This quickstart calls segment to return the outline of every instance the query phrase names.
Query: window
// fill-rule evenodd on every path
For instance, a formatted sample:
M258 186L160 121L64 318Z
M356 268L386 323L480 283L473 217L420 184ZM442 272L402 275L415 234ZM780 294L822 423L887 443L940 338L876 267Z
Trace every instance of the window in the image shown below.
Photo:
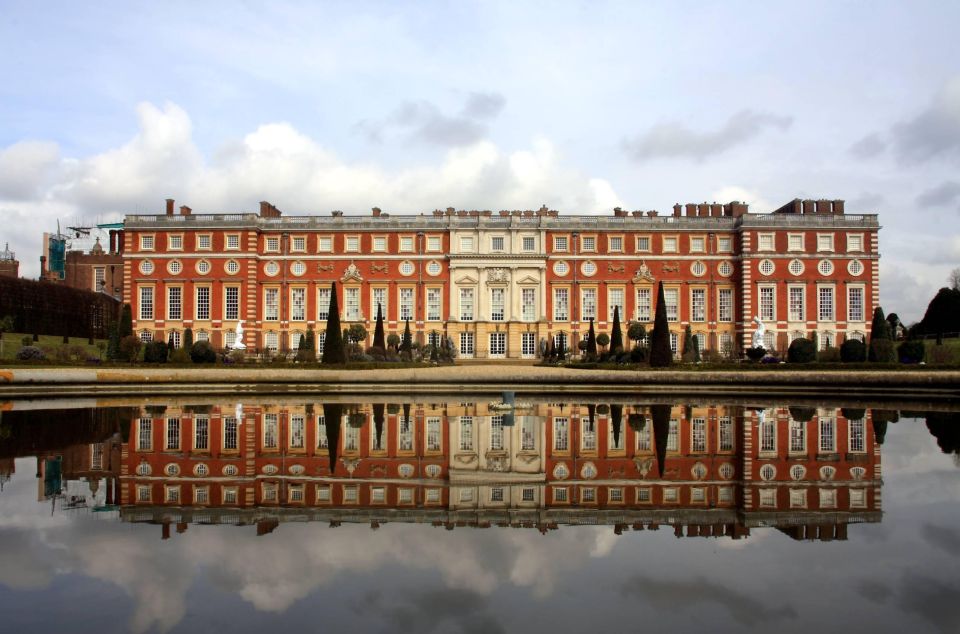
M474 317L474 290L471 288L460 288L460 321L473 321Z
M278 446L278 416L274 413L265 413L263 416L263 445L264 449L276 449Z
M807 489L790 489L789 495L790 507L793 508L806 508L807 504Z
M757 251L774 251L774 233L758 233Z
M847 252L863 252L863 234L847 234Z
M265 238L265 251L270 252L279 252L280 248L280 240L279 236L269 236Z
M180 486L175 486L167 485L164 487L165 495L165 502L177 504L180 500Z
M679 493L678 488L674 487L668 487L663 489L663 503L677 503L679 500Z
M387 249L387 240L386 236L375 236L373 239L373 252L385 252Z
M265 347L269 350L274 352L278 351L279 347L279 336L277 331L267 331L264 336L264 341Z
M647 322L651 321L652 289L648 288L637 288L637 309L636 317L638 321Z
M759 316L762 321L769 322L775 320L775 287L771 286L761 286L759 289Z
M398 446L400 451L413 451L413 436L412 421L410 417L400 415L398 418Z
M802 421L791 420L789 424L789 453L806 453L806 423Z
M239 287L225 287L225 304L224 319L234 321L239 319Z
M473 451L474 420L472 416L459 416L460 434L459 447L460 451Z
M426 291L426 296L427 312L426 319L429 321L441 321L441 288L428 288Z
M173 321L178 321L182 319L182 287L167 287L167 319Z
M759 271L762 275L767 276L771 275L775 270L775 265L770 259L765 259L760 262L758 267Z
M411 236L401 236L399 242L399 248L401 252L412 252L414 249L414 238Z
M320 356L323 354L325 342L326 335L326 331L322 331L316 334L317 346L317 352Z
M103 291L105 287L105 267L94 267L94 285L93 290L97 292Z
M650 503L652 498L651 495L651 489L648 487L642 487L637 489L637 503Z
M145 275L149 275L153 273L155 268L153 262L150 260L144 260L140 262L139 267L140 272Z
M697 277L701 277L706 274L707 268L705 264L701 261L695 261L691 266L691 274Z
M199 250L210 250L212 246L212 236L209 234L198 234L197 237L196 248Z
M152 420L149 418L140 418L138 424L138 451L152 451Z
M166 441L165 450L180 450L180 418L168 418L166 421Z
M139 320L154 320L154 288L149 286L139 288Z
M275 288L265 288L264 303L264 317L265 321L278 321L279 317L279 302L278 304L279 289Z
M790 261L788 265L788 269L791 274L795 276L799 276L803 274L805 267L804 263L800 259L795 259Z
M788 251L804 251L804 238L803 234L793 233L788 234Z
M819 321L834 321L834 288L831 286L822 286L818 288L818 317Z
M345 252L359 252L360 248L360 240L359 236L345 236Z
M206 416L196 416L194 420L194 449L199 450L209 450L209 418Z
M536 333L530 332L526 332L521 334L521 355L528 358L536 356Z
M554 487L553 490L553 494L554 502L560 503L564 503L568 502L568 489L565 487Z
M760 425L760 433L761 437L760 448L761 452L776 452L776 420L764 420Z
M468 332L462 332L460 335L460 355L464 356L473 357L475 346L474 333Z
M588 417L584 417L580 419L581 421L581 449L585 451L595 451L597 447L596 421L592 420Z
M426 420L426 447L427 451L441 451L441 419L438 417L428 417Z
M705 237L690 237L690 253L702 253L706 251L705 244Z
M524 236L522 239L522 250L525 252L531 252L535 250L535 237L530 237Z
M360 309L360 287L350 287L344 289L345 320L350 321L356 321L361 318Z
M619 236L612 236L608 238L608 251L613 252L623 252L623 238Z
M622 323L625 318L624 309L624 289L620 288L610 288L608 291L608 320L612 322L614 314L614 308L618 309L618 315Z
M701 453L706 452L706 420L703 418L693 418L691 425L692 429L691 442L691 451Z
M146 330L142 330L139 334L140 341L144 343L147 343L153 340L153 336L151 331Z
M834 234L817 234L817 252L832 252L834 249Z
M494 332L490 334L490 356L500 357L505 356L506 350L506 333L502 332Z
M834 419L829 417L820 417L819 422L819 451L822 453L832 453L836 451L835 432L835 428Z
M427 250L433 252L438 252L442 250L442 242L441 237L437 236L427 236Z
M386 288L372 288L372 299L371 306L372 316L375 320L378 305L384 320L388 320L388 305L387 303L388 293Z
M140 251L152 251L154 248L154 235L140 235Z
M294 236L292 239L291 250L295 252L302 252L306 251L306 238L303 236Z
M848 420L849 432L849 451L852 453L861 453L865 452L865 419Z
M320 236L318 239L318 251L323 252L329 252L333 250L333 241L332 237L328 236Z
M805 288L801 286L790 286L788 289L788 319L791 321L803 321L805 318Z
M523 502L535 502L535 488L524 487L521 492L521 498Z
M521 424L521 451L536 451L536 446L535 421L529 417L523 417Z
M178 251L183 249L183 239L182 235L178 234L168 235L168 241L167 246L168 250L174 250Z
M639 252L649 252L651 249L649 236L638 236L636 239L636 250Z
M240 264L235 260L228 260L225 265L225 270L227 274L232 275L236 275L240 270Z
M706 318L706 289L700 288L691 289L691 321L696 322L703 322Z
M723 322L732 322L733 314L733 289L727 288L723 288L718 290L718 321Z
M342 500L344 504L356 504L358 500L358 487L355 485L344 485L342 489Z
M569 419L565 417L555 417L553 420L553 432L554 442L553 447L555 451L569 451Z
M679 293L678 289L674 288L672 289L664 289L664 298L667 317L668 321L678 321L679 317L679 307L678 303Z
M328 449L328 442L326 425L325 416L321 415L317 415L316 419L317 423L317 449Z
M495 451L504 450L504 439L503 416L499 415L493 415L490 420L491 429L490 434L490 449Z
M505 289L501 288L490 288L490 299L491 321L504 321L505 315Z
M581 251L596 251L596 236L583 236L581 240Z
M345 431L343 447L345 452L357 452L359 449L359 436L360 432L359 428L347 425Z
M850 503L850 508L866 508L866 491L863 489L849 489Z
M491 251L496 252L500 252L504 251L504 236L491 236Z
M733 341L732 336L729 332L725 332L720 334L719 341L719 348L722 353L728 355L732 352L733 348Z
M301 449L305 448L305 419L303 415L291 415L289 423L289 447L292 449Z
M470 253L474 251L474 241L472 236L460 236L460 251L466 253Z
M236 417L229 416L224 418L223 426L224 424L223 446L224 450L238 450L238 421Z
M329 308L331 300L330 288L319 288L317 291L317 300L318 320L323 321L327 321L329 314Z
M432 276L438 276L442 271L442 265L436 261L432 261L427 264L426 269L427 273Z
M847 320L850 322L864 322L864 287L849 286L848 289L848 315Z
M568 321L569 317L569 289L565 288L554 288L553 317L554 321Z
M597 299L596 294L596 289L592 288L586 288L581 290L581 320L586 321L596 318L596 303Z
M663 236L662 239L662 251L665 253L676 253L678 250L678 240L676 236Z
M672 332L670 334L670 346L672 354L675 358L679 356L679 337L678 333Z
M240 238L239 234L228 234L226 237L226 249L231 250L238 250L240 246Z
M280 268L279 264L275 261L268 261L264 266L264 272L267 276L274 277L280 272Z
M196 320L210 320L210 295L211 291L210 287L196 287Z
M305 274L306 270L306 264L301 261L294 261L290 266L291 273L295 276L299 277Z
M777 490L774 488L764 488L759 491L759 503L760 507L776 507L776 494Z
M401 288L399 291L400 320L405 321L409 319L413 319L414 305L413 288Z
M554 252L566 252L568 249L568 236L554 236Z
M676 418L669 421L667 443L667 450L675 452L679 450L679 444L678 440L679 436L678 432L679 428L679 422Z
M733 242L731 237L726 236L722 236L718 238L718 246L717 248L719 252L732 252L733 248L732 246Z
M536 321L537 315L536 288L521 288L521 297L522 319L525 321Z
M733 451L734 447L733 420L729 417L720 417L718 422L719 444L719 451Z
M581 487L580 494L581 502L589 504L596 502L596 489L592 487Z

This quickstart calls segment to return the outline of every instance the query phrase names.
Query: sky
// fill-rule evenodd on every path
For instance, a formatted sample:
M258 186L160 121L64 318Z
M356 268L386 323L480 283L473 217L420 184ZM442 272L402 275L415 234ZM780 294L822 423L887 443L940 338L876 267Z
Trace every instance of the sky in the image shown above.
M162 213L165 197L199 212L253 211L265 199L289 214L368 213L374 205L394 214L428 212L436 208L535 209L545 204L565 214L611 214L614 207L668 212L674 203L747 201L754 212L769 212L795 197L845 199L848 213L878 213L881 225L881 304L907 322L917 320L960 259L960 66L955 40L960 4L948 2L647 2L284 2L0 2L0 246L9 241L26 277L38 276L42 233L62 226L117 221L126 213Z

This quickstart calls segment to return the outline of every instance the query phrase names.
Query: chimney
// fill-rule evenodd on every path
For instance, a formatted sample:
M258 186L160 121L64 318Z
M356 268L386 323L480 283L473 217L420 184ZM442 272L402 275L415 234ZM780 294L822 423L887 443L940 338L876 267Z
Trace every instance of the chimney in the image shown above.
M713 217L721 217L723 214L723 206L715 202L710 205L710 215Z
M338 218L342 218L343 216L343 212L339 210L336 210L331 212L332 217Z
M692 203L685 204L685 215L688 217L695 217L697 212L697 205Z
M831 201L821 199L816 201L816 209L818 214L826 214L831 213Z
M373 207L372 209L372 213L373 217L380 217L381 213L381 209L378 207Z
M112 228L109 232L109 255L115 255L116 251L116 245L117 231Z
M678 203L673 206L673 216L676 217L680 217L681 215L681 205Z
M174 215L174 203L175 203L174 199L167 198L166 201L166 215L170 216Z
M836 214L844 214L844 200L833 200L833 212Z
M644 212L641 210L636 210L630 213L634 217L642 217Z
M647 217L657 217L658 215L658 211L656 210L651 210L646 212Z
M738 201L733 201L730 203L731 213L732 217L740 217L748 213L748 206L746 203L742 203Z
M186 216L190 216L192 211L190 207L186 206L182 206L181 205L180 210L181 215Z
M705 202L698 206L698 211L697 215L700 217L705 217L710 215L709 206L710 205Z
M803 212L805 214L810 214L815 213L815 201L811 200L802 200Z

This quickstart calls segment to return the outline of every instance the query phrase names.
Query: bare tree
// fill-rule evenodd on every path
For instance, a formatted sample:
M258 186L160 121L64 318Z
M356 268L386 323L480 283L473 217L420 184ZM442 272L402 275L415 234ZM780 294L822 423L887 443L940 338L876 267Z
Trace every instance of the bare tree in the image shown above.
M950 288L956 290L960 290L960 267L959 267L952 270L948 277L948 281Z

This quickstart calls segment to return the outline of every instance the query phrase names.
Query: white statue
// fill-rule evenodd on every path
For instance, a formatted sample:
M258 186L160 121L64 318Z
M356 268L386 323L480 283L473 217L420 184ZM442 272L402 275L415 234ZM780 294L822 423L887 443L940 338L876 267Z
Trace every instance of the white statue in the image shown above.
M242 403L238 402L235 409L235 415L237 422L238 426L242 424L243 418L243 407Z
M245 350L246 347L243 341L243 330L242 321L238 321L236 331L236 335L234 343L231 347L231 349L236 350Z
M755 348L764 348L764 344L765 326L758 316L754 316L753 322L756 326L753 336L752 347Z

